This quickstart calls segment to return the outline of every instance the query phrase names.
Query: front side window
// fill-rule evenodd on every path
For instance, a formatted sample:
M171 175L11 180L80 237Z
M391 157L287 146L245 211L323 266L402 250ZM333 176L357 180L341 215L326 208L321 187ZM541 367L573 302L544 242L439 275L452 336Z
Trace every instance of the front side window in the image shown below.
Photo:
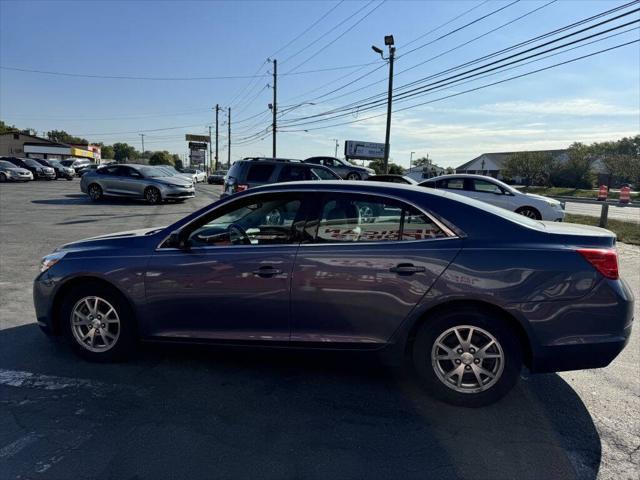
M485 193L502 194L504 193L501 188L497 185L487 181L475 179L473 181L474 191L479 192Z
M341 178L335 174L331 171L329 169L313 167L310 169L314 180L320 179L321 180L334 180Z
M321 242L333 243L350 242L371 242L421 240L444 237L445 233L425 215L413 207L391 199L367 195L334 194L326 196L323 202L317 228L316 241Z
M275 166L272 164L254 164L249 167L246 182L267 182L270 178L274 170Z
M224 207L209 218L204 219L202 224L194 228L188 236L188 242L191 247L237 245L273 245L297 243L295 223L300 220L302 200L298 195L272 195L263 195L258 198L245 198Z

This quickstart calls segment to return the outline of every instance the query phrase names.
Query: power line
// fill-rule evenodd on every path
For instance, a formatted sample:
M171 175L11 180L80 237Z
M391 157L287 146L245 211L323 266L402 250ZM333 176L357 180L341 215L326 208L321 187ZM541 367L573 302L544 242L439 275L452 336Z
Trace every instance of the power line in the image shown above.
M415 88L402 93L397 93L394 98L419 89L423 89L432 85L448 81L455 78L505 61L544 47L551 44L595 28L628 15L635 13L640 10L637 9L606 20L599 23L528 49L463 72L424 86ZM384 103L383 93L381 93L328 111L305 117L301 117L289 120L289 122L294 122L329 115L343 111L348 111L356 109L359 111L370 109L369 105ZM606 33L610 31L624 27L635 21L629 23L617 26L612 29L602 31L587 37L579 39L552 49L553 50ZM396 91L400 91L416 84L423 83L428 80L442 75L443 72L406 84L396 89ZM459 67L454 67L444 72L448 72L459 69ZM462 65L469 65L478 61L472 61ZM533 55L542 55L550 50ZM487 58L495 55L492 54L480 58ZM517 61L522 61L531 57L527 57ZM510 50L513 48L503 49L503 51ZM362 103L368 100L371 100L367 103ZM379 98L379 100L372 99Z
M411 109L469 93L517 79L581 60L626 46L640 42L640 39L634 40L578 57L518 75L463 91L451 94L435 99L394 110L395 113ZM303 129L291 130L280 130L284 132L307 131L329 128L356 123L386 115L386 113L383 113L357 119L355 120L328 125Z

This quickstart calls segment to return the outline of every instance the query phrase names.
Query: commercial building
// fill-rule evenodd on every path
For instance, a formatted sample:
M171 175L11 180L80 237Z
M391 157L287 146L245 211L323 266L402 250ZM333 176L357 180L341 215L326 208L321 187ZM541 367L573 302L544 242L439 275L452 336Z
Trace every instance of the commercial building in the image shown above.
M459 166L455 169L457 173L487 175L499 179L503 179L503 172L505 164L508 158L517 153L524 153L522 152L499 152L495 153L485 153ZM536 153L549 154L556 160L563 162L568 159L568 155L567 150L543 150L539 151L533 151L530 153Z
M50 159L58 159L58 160L77 157L80 158L88 158L94 161L99 162L101 158L101 150L99 146L89 145L72 145L56 142L24 132L9 132L0 135L0 156L11 156Z

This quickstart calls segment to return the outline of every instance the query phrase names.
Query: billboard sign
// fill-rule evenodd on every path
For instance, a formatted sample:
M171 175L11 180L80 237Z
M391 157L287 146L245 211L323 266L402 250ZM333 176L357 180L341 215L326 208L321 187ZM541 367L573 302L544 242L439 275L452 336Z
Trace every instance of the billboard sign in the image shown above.
M189 142L199 142L210 143L210 137L207 135L187 134L185 136L185 140Z
M189 144L188 145L190 150L207 150L208 146L207 143L193 142L189 142Z
M384 158L385 147L384 143L378 143L348 140L344 142L345 150L345 157L348 159L353 159L376 160Z

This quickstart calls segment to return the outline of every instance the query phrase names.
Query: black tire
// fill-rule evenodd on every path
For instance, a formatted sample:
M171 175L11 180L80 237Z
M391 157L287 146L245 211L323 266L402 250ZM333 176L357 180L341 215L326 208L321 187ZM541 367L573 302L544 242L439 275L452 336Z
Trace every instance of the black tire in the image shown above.
M519 207L515 212L522 215L532 219L539 220L543 219L539 211L533 207Z
M89 185L87 190L88 194L92 201L96 202L101 200L103 197L103 191L99 184L94 183Z
M60 312L60 318L63 334L76 354L87 360L97 362L114 362L126 359L135 351L137 336L136 324L133 313L129 305L123 297L116 289L107 287L98 283L88 282L74 288L66 294L62 302ZM77 305L83 302L86 297L99 297L113 307L118 317L119 322L117 330L110 326L113 335L117 331L117 338L109 348L101 351L90 351L87 346L82 345L74 333L72 314ZM99 348L99 340L96 340L96 344ZM106 337L95 336L97 339Z
M0 173L0 183L3 183L7 181L7 177L6 174L2 173Z
M519 377L523 362L522 351L516 332L503 317L495 313L475 308L461 308L447 312L442 312L424 322L417 333L413 346L413 364L420 381L435 398L450 404L466 407L481 407L496 402L512 389ZM461 336L466 339L470 330L464 327L475 327L470 349L452 350L455 360L434 360L434 353L447 356L447 352L439 347L433 348L438 339L446 342L455 333L447 333L456 327L460 327ZM497 344L489 348L487 353L498 356L502 355L501 359L495 358L478 359L480 351L475 351L473 345L487 339L483 333L488 333L496 340ZM462 375L450 378L447 383L442 377L458 368L462 369ZM478 367L483 370L496 372L495 381L483 373L475 376ZM460 386L452 384L458 382L458 378L463 382ZM481 378L482 386L476 379ZM474 384L478 385L474 392Z
M349 172L346 177L347 180L361 180L361 177L359 173L355 172Z
M69 181L73 180L73 178L71 177L66 177L66 180Z
M160 191L155 187L147 187L144 193L145 199L148 203L153 204L158 204L162 202L162 197Z

